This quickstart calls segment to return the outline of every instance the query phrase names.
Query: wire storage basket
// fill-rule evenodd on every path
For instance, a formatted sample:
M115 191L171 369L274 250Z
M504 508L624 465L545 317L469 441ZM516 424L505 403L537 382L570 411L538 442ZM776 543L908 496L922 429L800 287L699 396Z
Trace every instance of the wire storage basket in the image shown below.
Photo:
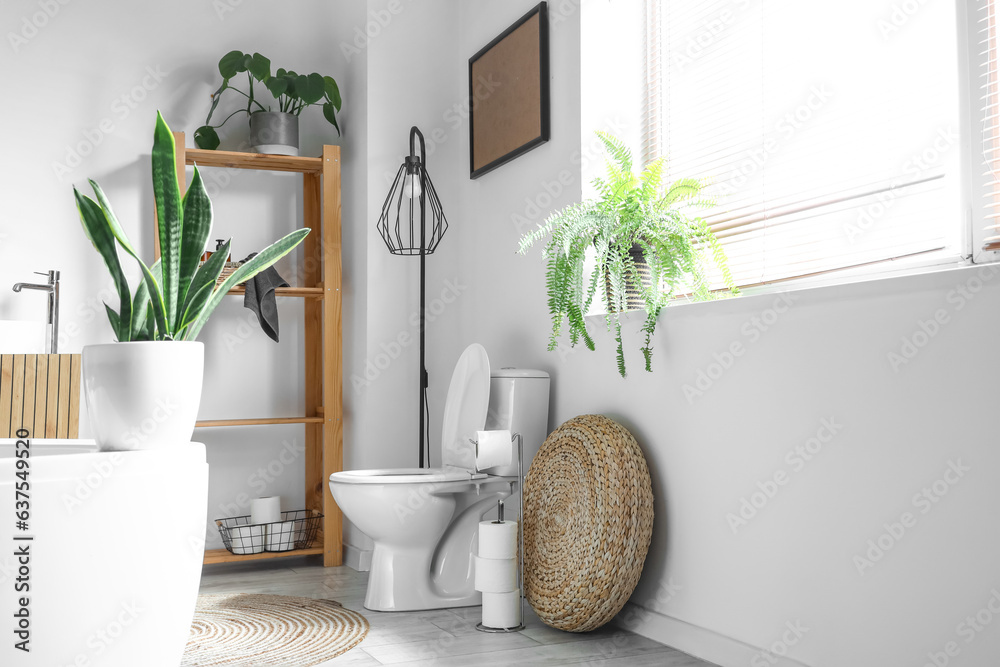
M315 510L298 510L281 512L281 520L277 522L258 524L252 524L250 515L215 519L226 550L235 555L248 555L266 552L282 552L309 548L315 540L323 514Z

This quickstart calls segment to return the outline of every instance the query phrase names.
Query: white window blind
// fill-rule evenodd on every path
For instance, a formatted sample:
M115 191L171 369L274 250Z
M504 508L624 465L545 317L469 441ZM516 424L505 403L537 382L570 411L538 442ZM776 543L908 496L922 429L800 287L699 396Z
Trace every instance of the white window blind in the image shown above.
M703 214L723 242L736 283L746 286L790 279L933 252L956 251L960 237L957 51L955 11L951 3L912 3L919 8L911 14L901 13L899 3L865 0L842 0L836 3L795 0L646 0L646 82L642 146L644 159L666 154L670 178L693 177L707 180L716 205Z
M982 244L982 249L988 251L1000 250L1000 127L998 99L996 21L996 3L992 0L981 0L979 8L978 54L981 65L979 88L982 114L983 152L985 207L985 219L990 222L986 229L987 234Z

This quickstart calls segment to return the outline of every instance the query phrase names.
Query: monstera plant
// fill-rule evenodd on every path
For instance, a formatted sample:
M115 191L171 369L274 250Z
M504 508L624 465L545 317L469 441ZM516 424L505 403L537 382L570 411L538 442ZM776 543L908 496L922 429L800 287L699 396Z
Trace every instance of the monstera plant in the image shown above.
M218 285L229 250L229 243L200 265L211 231L213 216L212 205L197 166L186 194L180 195L173 135L161 115L157 115L152 152L152 176L161 258L147 266L129 240L104 191L92 180L93 199L73 189L84 231L109 270L119 298L118 310L104 304L117 344L86 346L83 351L84 386L92 425L99 445L106 449L137 449L190 439L200 402L204 356L203 344L195 340L218 305L232 287L258 274L296 247L311 230L298 229L259 252ZM132 292L122 266L119 249L135 260L142 275Z
M584 320L599 293L608 327L615 334L617 369L623 378L626 374L620 316L630 310L645 309L642 352L646 371L651 371L652 340L660 311L677 296L688 292L695 301L717 297L710 286L707 268L712 262L718 267L725 289L734 294L738 292L728 269L725 253L708 225L694 211L711 203L702 196L703 182L693 178L682 178L664 186L663 179L666 166L664 158L653 160L638 174L634 173L631 152L620 139L602 132L596 133L608 154L607 175L592 182L599 196L555 212L538 227L522 236L518 251L524 255L533 244L548 237L544 252L549 309L552 322L549 351L558 347L564 321L568 324L571 347L582 341L590 351L596 348Z
M341 110L342 102L338 85L332 77L317 73L301 74L280 67L272 75L270 59L258 53L248 54L235 50L223 55L217 67L224 81L212 96L212 104L204 124L194 132L195 143L202 149L216 149L221 143L216 131L234 115L246 113L251 123L251 146L257 146L258 135L264 135L259 141L279 144L286 138L277 139L272 135L289 133L294 124L294 147L297 153L298 117L306 107L321 104L325 119L340 133L336 114ZM212 118L226 89L245 97L245 105L230 114L217 125L211 125ZM246 90L239 89L232 81L246 75ZM273 100L260 96L266 91ZM263 130L255 132L255 125L259 125ZM271 108L271 102L276 103L276 108Z

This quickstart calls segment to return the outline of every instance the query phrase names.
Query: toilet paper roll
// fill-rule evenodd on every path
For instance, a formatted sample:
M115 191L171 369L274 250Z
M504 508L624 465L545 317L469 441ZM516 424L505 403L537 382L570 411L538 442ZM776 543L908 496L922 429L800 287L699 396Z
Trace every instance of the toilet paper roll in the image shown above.
M502 523L497 523L490 521L479 522L478 555L483 558L490 559L509 559L517 557L518 525L516 521L506 521Z
M295 521L282 521L284 522L271 523L266 526L266 550L272 552L280 552L292 550L294 548L296 535L295 526Z
M234 554L239 555L257 554L264 552L264 539L265 531L264 526L252 525L235 526L229 529L231 547Z
M475 560L475 590L483 592L509 592L517 589L516 559L488 559L477 556Z
M476 469L481 470L497 466L509 465L512 461L513 449L511 438L511 432L507 430L493 430L489 431L477 431L477 442Z
M251 500L250 524L263 524L281 521L280 500L280 496L274 496L255 499Z
M521 623L520 614L520 591L516 590L508 592L496 593L484 592L482 596L482 622L484 626L497 629L505 629L518 627Z

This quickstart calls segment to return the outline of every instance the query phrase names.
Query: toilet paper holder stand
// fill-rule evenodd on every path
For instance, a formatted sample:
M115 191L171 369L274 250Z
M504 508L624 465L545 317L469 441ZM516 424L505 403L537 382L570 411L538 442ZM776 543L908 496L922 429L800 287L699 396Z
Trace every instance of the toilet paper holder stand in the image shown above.
M519 625L508 628L495 628L486 626L481 621L475 625L477 630L488 633L512 633L525 629L523 609L524 603L524 566L523 513L523 494L522 490L524 481L523 466L523 440L521 434L514 432L511 437L512 443L516 438L518 457L518 493L522 494L518 506L518 580L517 578L519 597ZM478 441L469 439L477 448L478 455ZM498 518L502 520L502 514Z

